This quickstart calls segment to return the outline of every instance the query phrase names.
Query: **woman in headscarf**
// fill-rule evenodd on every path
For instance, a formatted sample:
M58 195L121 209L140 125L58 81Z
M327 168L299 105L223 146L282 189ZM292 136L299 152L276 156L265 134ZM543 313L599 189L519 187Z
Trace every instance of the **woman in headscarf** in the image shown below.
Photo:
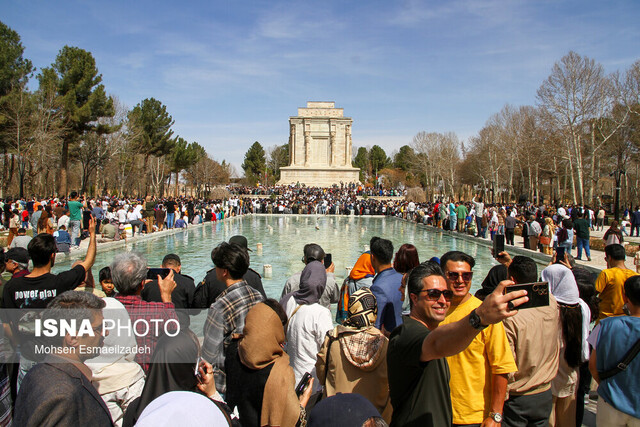
M289 320L286 329L287 346L286 350L290 357L290 363L294 370L296 382L300 381L304 374L308 372L316 379L315 391L319 390L315 368L317 356L327 331L334 329L330 311L318 303L326 285L326 271L324 265L318 261L312 261L306 265L301 274L300 289L284 296L280 302L286 313Z
M562 427L567 426L574 427L576 423L576 390L578 383L578 371L581 363L588 359L589 355L587 340L589 322L591 317L589 308L585 302L580 299L578 287L575 278L570 269L560 264L552 264L543 270L541 276L543 281L548 281L550 293L556 298L558 303L562 328L561 356L557 375L552 381L551 386L553 397L553 406L549 422L551 427L557 426Z
M312 427L338 426L343 427L351 427L372 426L387 425L380 419L380 415L374 406L369 401L359 394L354 393L348 394L343 393L324 399L314 406L309 415L307 426Z
M320 385L324 385L323 397L332 396L338 393L357 393L367 398L383 416L386 422L390 422L392 410L390 405L387 372L386 354L389 340L374 325L377 314L377 307L376 298L369 288L363 288L351 295L349 300L348 317L343 323L327 333L316 363L316 370Z
M136 427L177 427L181 426L196 427L203 427L214 426L218 427L235 425L221 404L198 393L186 391L173 391L164 394L152 401L144 410L136 423Z
M500 264L492 267L483 281L479 290L475 293L475 297L479 299L484 301L485 297L492 293L500 282L508 279L507 266Z
M243 334L232 340L227 349L225 360L225 371L227 375L227 389L226 400L231 408L237 407L240 418L242 426L294 426L307 418L304 409L311 394L311 387L298 398L295 391L296 383L293 371L289 363L289 357L283 349L285 338L284 326L288 317L276 300L269 299L264 302L256 305L250 309L246 317Z
M198 339L192 331L187 329L182 331L174 337L164 336L160 338L154 352L148 375L141 396L130 404L125 414L123 425L125 427L134 425L146 407L159 396L172 391L188 391L199 392L217 400L222 400L215 389L212 366L204 362L205 370L199 370L203 378L200 382L196 374L196 365L200 352Z
M605 240L605 247L614 244L623 244L623 236L621 230L620 230L618 221L614 220L611 224L610 228L606 231L602 239Z

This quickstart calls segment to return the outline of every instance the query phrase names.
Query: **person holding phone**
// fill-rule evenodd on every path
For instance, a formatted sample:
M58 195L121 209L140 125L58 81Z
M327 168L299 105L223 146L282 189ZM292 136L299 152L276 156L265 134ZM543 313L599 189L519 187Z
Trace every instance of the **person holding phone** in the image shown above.
M586 341L591 314L587 304L579 298L579 291L575 278L570 269L561 264L554 264L545 268L541 274L542 280L548 281L550 294L554 296L558 304L560 320L562 330L561 351L558 371L551 383L551 388L553 396L552 410L549 420L550 426L576 425L576 390L578 382L578 370L581 364L588 359L589 355Z
M225 355L225 370L227 374L227 388L226 401L231 408L237 408L242 425L252 426L276 425L291 426L306 419L306 413L304 409L308 402L312 392L313 379L306 383L306 388L300 395L296 395L295 375L290 363L289 355L283 349L286 340L285 329L287 322L287 316L284 310L276 300L268 299L251 308L247 314L243 331L230 342Z
M280 303L285 310L289 320L286 331L287 343L286 349L291 359L291 365L294 370L296 381L300 381L304 374L310 372L316 380L315 366L318 352L322 346L326 333L334 328L331 313L327 308L320 305L319 300L326 284L326 272L323 264L318 261L312 261L306 266L301 275L300 282L300 289L287 295L281 299ZM318 391L320 387L316 385L314 391Z
M561 328L557 303L553 295L549 295L549 305L519 310L515 316L503 320L506 335L519 371L508 375L508 386L509 398L505 401L503 410L504 426L519 425L545 425L551 412L553 400L551 389L551 382L558 372L561 337ZM515 256L512 261L509 255L497 258L507 263L507 272L511 285L537 282L538 278L537 265L533 259L525 256Z
M304 246L303 253L302 262L306 265L313 261L319 261L324 263L326 272L326 285L318 303L326 308L330 308L331 304L338 302L340 295L340 288L336 282L334 272L336 267L330 259L328 263L326 259L327 255L319 244L311 243ZM281 298L290 293L300 289L300 279L302 270L288 278L282 291Z
M501 423L504 398L508 382L508 374L518 371L502 323L489 326L482 334L477 335L469 346L460 353L447 358L452 373L450 383L453 414L453 424L475 424L494 425ZM449 309L442 325L446 325L459 321L467 316L483 303L470 293L473 274L472 269L475 264L474 258L464 252L450 251L440 257L448 288L452 293Z
M410 315L404 317L403 323L391 333L387 358L390 397L393 408L392 425L420 425L447 426L452 425L450 375L455 371L448 369L446 357L457 354L473 344L476 337L485 334L488 327L516 314L516 310L509 310L509 301L514 308L527 301L526 291L517 291L504 295L504 281L475 309L458 321L442 325L455 293L449 289L442 270L436 262L430 261L414 268L409 275L408 288L411 305ZM474 397L468 396L467 401L471 401ZM492 420L484 423L491 426Z

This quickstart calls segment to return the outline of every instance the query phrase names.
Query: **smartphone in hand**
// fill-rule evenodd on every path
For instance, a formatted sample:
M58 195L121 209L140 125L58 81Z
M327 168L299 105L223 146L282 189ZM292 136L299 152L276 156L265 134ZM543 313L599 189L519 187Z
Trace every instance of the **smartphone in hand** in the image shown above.
M169 274L171 269L167 268L148 268L147 275L147 279L153 280L157 280L158 275L163 279L167 277Z
M494 258L498 258L498 256L500 253L505 251L505 236L501 234L496 234L495 236L494 234L493 242Z
M308 372L306 372L301 379L297 385L295 389L296 394L298 397L302 395L305 392L309 385L312 375Z
M505 287L504 292L505 293L521 290L526 290L529 300L516 308L517 310L545 306L549 306L549 286L548 282L534 282L536 283L518 284Z
M324 263L325 269L329 268L331 266L332 262L332 254L330 253L326 253L324 259Z

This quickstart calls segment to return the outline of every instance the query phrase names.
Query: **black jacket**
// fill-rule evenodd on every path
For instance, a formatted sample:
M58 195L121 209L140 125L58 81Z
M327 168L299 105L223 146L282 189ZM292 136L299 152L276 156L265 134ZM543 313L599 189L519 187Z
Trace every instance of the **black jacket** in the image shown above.
M193 308L209 308L220 294L226 289L225 284L216 279L215 268L208 271L205 277L196 289L193 299ZM261 276L251 268L249 268L242 278L255 289L266 299L266 295L262 285Z

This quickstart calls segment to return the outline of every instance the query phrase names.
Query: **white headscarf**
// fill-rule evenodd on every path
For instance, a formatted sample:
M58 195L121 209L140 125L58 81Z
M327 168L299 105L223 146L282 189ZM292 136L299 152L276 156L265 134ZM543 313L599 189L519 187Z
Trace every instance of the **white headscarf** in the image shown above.
M569 305L573 305L578 304L579 297L579 293L576 281L570 269L560 264L553 264L544 269L541 274L542 280L549 282L549 290L558 302Z
M184 391L173 391L164 394L152 401L144 410L137 421L136 426L147 427L159 427L163 426L180 427L228 426L229 424L226 418L219 408L207 397L197 393Z
M588 305L579 296L579 290L574 276L571 270L560 264L554 264L544 269L541 274L542 280L549 282L549 288L551 293L559 303L570 305L580 304L582 315L582 358L585 362L589 357L589 348L586 340L589 334L589 328L591 313Z

